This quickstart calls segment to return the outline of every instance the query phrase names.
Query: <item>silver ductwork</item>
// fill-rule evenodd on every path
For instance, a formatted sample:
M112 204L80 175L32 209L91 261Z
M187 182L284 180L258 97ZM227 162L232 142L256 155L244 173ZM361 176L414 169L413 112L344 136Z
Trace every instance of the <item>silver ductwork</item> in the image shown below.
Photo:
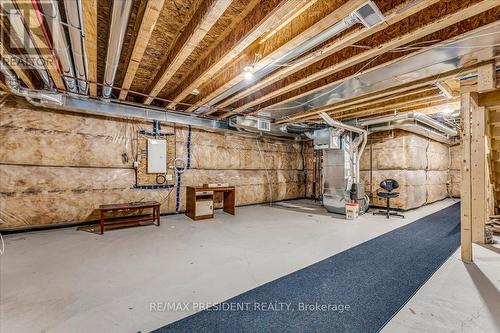
M40 3L44 16L49 20L49 30L51 34L53 45L57 55L65 84L67 89L71 92L76 93L78 90L75 78L75 74L70 50L63 27L58 3L56 0L49 1L41 1Z
M56 93L49 91L43 91L33 90L25 88L20 85L16 75L12 71L6 63L0 57L0 72L4 75L6 82L7 87L15 94L26 98L30 101L37 100L42 100L49 101L57 105L62 105L62 94Z
M10 37L19 39L25 46L26 56L21 56L21 61L29 66L34 68L40 76L46 88L50 90L53 86L49 75L44 65L45 61L41 57L36 51L36 48L29 32L26 28L23 17L11 0L2 0L0 3L2 10L6 13L3 13L9 20L11 28Z
M229 119L229 126L232 127L256 134L262 134L271 136L291 138L296 139L300 138L300 134L289 133L285 131L282 131L282 127L274 125L267 121L269 123L265 126L269 126L265 130L263 129L259 118L250 116L238 116Z
M329 125L336 128L340 128L352 132L357 133L358 137L354 143L356 147L353 147L353 153L351 154L353 159L353 163L356 167L355 172L355 181L359 181L359 168L361 157L364 151L367 141L368 132L364 129L354 126L349 125L335 120L331 118L328 114L324 112L320 112L319 114L322 119Z
M409 120L414 120L421 123L433 128L449 136L457 136L458 134L457 130L449 127L430 117L424 114L415 112L413 113L404 113L388 116L373 118L365 120L360 120L356 121L357 126L366 127L378 124Z
M455 143L453 138L438 132L430 128L414 122L415 123L397 123L380 126L371 127L369 130L369 134L377 132L399 129L414 133L428 138L448 145Z
M87 64L87 59L85 51L83 36L84 36L84 31L81 0L64 0L64 6L67 20L69 26L68 30L72 52L75 73L75 77L79 80L77 82L79 94L86 95L88 92L88 88L87 75L88 71Z
M112 89L119 63L122 48L131 8L133 1L131 0L121 0L119 1L114 1L113 6L110 27L108 42L108 46L106 58L106 62L104 78L104 86L102 90L102 96L105 98L111 98Z

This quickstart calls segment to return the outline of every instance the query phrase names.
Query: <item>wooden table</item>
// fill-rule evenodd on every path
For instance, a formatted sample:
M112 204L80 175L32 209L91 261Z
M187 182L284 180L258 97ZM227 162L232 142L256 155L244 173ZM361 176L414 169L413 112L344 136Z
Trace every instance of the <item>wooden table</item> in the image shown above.
M186 187L186 215L192 219L197 220L213 218L213 210L211 215L205 215L201 216L197 214L196 209L196 205L197 197L202 197L204 198L211 197L212 202L215 193L224 193L223 207L223 211L231 215L235 215L235 186L230 186L228 187Z
M156 220L156 225L160 227L160 203L155 201L150 201L148 202L126 203L120 204L100 205L98 209L100 213L100 234L103 234L106 220L105 217L105 212L120 211L131 211L152 208L152 212L150 215L142 216L120 217L122 218L113 219L111 223L108 223L108 225L117 225L135 223L145 221L153 221L153 224Z

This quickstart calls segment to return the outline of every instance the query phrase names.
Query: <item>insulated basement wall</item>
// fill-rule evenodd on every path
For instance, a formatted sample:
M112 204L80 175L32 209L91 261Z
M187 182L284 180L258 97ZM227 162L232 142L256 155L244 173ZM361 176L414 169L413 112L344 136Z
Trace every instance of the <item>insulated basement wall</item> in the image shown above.
M399 197L391 200L391 207L405 209L412 209L447 197L448 191L450 156L448 146L443 144L415 134L399 130L373 134L369 137L370 141L362 157L360 166L361 172L361 179L365 186L365 191L372 194L372 204L376 206L386 206L386 201L377 197L377 192L382 190L379 185L382 180L389 178L397 180L401 187L396 191L400 193Z
M22 98L9 95L0 96L0 230L23 228L35 226L79 223L98 219L95 209L100 205L145 200L156 200L162 203L161 209L163 213L176 212L176 188L151 190L134 188L136 178L133 161L137 151L137 132L141 130L152 131L152 123L101 117L92 117L34 107ZM179 203L179 211L185 211L185 185L199 186L208 182L226 182L236 187L236 204L243 205L310 196L312 188L311 182L313 153L310 143L261 138L228 131L211 132L193 128L191 135L191 168L181 176ZM175 133L175 157L187 159L188 127L162 125L162 132ZM306 182L304 169L309 170Z

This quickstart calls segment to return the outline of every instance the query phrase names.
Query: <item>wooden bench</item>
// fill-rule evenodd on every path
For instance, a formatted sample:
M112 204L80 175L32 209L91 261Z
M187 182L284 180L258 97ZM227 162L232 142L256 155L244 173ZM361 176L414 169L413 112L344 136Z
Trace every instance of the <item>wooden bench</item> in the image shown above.
M156 225L160 227L160 203L155 201L149 201L147 202L135 202L119 204L100 205L98 209L100 213L100 234L103 234L106 223L105 214L106 212L121 211L134 211L144 209L152 208L152 212L150 215L142 216L121 217L116 219L108 220L109 221L108 225L117 225L128 224L146 221L153 221L153 224L156 220Z

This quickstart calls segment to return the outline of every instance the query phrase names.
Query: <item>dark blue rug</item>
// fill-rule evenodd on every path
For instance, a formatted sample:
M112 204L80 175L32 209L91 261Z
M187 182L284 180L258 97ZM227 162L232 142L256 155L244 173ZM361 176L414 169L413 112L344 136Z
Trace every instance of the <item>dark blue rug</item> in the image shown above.
M378 332L400 309L459 246L460 236L460 207L458 203L449 207L300 270L241 294L207 310L202 311L156 330L157 332Z

